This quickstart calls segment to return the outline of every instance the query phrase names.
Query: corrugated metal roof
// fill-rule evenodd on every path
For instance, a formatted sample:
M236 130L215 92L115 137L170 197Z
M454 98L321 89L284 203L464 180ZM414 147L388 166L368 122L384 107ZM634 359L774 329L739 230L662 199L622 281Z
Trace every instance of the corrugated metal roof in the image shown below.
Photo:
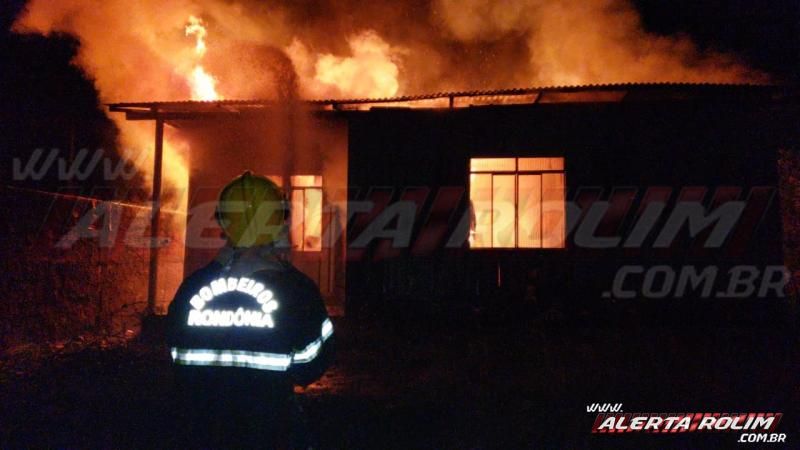
M454 91L380 98L338 98L302 100L306 104L332 110L366 109L370 106L445 107L458 107L480 105L580 102L603 102L629 100L632 93L636 99L682 97L703 94L724 95L752 93L771 96L785 94L794 89L773 85L701 83L623 83L619 84L594 84L574 86L555 86L488 90ZM153 113L182 113L186 114L233 113L247 109L268 107L277 104L276 99L226 99L213 101L200 101L194 100L157 102L132 102L112 103L108 105L111 111L128 113L131 118L147 119Z

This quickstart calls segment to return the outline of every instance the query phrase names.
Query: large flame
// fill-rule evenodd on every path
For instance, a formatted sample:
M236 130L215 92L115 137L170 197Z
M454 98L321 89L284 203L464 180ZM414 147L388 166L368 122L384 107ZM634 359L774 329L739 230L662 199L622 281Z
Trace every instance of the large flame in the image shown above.
M191 14L185 27L185 32L186 36L190 36L194 35L196 39L195 52L199 57L204 56L207 50L207 47L205 43L205 38L207 34L207 29L203 24L201 19Z
M275 4L250 0L142 0L134 2L123 0L30 0L14 25L14 31L41 33L64 32L76 35L81 42L75 62L94 80L103 102L127 101L213 100L221 98L289 98L299 93L308 97L380 97L438 91L569 84L670 81L711 82L762 82L766 76L739 63L732 56L699 50L687 37L657 36L645 30L634 7L626 0L522 0L497 2L489 0L430 0L430 6L420 8L417 0L405 5L385 0L359 4L329 0ZM121 129L123 146L152 153L152 125L127 122L119 115L112 116ZM187 168L178 143L171 137L166 147L164 172L171 187L186 188ZM152 166L141 167L149 174Z
M191 97L195 100L203 100L208 101L221 99L216 90L216 79L205 70L199 61L203 58L207 50L205 39L207 31L200 18L190 14L185 30L187 36L194 36L196 40L195 47L195 53L198 59L197 63L192 70L188 78L188 81L191 87Z
M198 100L211 101L220 99L220 98L215 89L216 81L212 75L208 74L202 66L198 65L192 71L189 80L191 87L191 98L194 100Z

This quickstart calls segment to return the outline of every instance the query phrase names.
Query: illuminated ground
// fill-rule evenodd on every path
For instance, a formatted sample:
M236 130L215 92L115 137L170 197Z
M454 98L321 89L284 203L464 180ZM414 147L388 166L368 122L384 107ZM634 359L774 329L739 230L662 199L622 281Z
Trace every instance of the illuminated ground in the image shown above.
M787 415L779 428L790 433L798 428L798 353L795 335L784 329L755 333L751 330L704 332L668 332L660 329L616 330L571 326L539 317L524 325L507 318L463 315L422 322L396 317L391 321L373 321L368 328L337 321L338 351L337 366L302 395L309 414L325 448L468 448L508 447L582 448L592 444L633 448L712 444L733 446L737 435L647 436L609 436L600 440L589 433L593 417L584 410L588 402L622 402L627 412L730 411L781 411ZM21 351L11 360L7 355L3 368L0 426L3 447L156 447L177 445L169 365L165 351L156 345L131 344L126 347L72 344L60 352L35 355Z

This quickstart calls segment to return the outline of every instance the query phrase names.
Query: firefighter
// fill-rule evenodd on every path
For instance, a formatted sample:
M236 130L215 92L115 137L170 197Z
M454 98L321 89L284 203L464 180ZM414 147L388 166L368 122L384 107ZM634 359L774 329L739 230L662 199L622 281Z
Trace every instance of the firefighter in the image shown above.
M187 278L180 287L168 310L167 338L182 402L187 435L194 444L205 447L273 446L283 441L299 408L293 395L294 385L304 386L318 379L330 364L333 351L333 326L327 314L319 291L314 282L286 261L285 253L288 249L288 206L279 187L267 178L254 175L248 171L231 181L220 193L216 214L227 243L213 261ZM295 436L298 421L294 420Z

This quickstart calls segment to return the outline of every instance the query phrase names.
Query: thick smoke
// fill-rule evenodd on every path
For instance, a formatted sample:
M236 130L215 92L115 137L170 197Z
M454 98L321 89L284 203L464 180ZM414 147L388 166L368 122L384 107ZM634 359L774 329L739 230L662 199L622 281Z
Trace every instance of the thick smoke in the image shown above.
M765 76L740 64L731 56L714 53L701 53L686 36L659 36L645 32L637 13L630 4L622 0L551 1L525 0L514 2L494 2L486 0L436 0L435 10L441 18L441 23L454 39L464 42L494 42L515 37L524 38L528 48L528 57L524 64L525 80L532 85L566 85L600 83L647 82L766 82Z
M656 36L645 31L635 10L624 0L528 0L496 2L488 0L419 0L360 2L349 0L266 2L250 0L142 0L134 2L123 0L31 0L14 25L14 31L47 34L59 31L75 35L82 43L75 61L95 82L103 102L184 100L193 97L192 80L200 68L213 79L214 94L222 98L381 97L437 91L596 83L685 81L700 82L763 82L767 77L740 64L729 55L700 52L687 37ZM118 114L112 116L121 128L124 146L136 150L152 149L152 125L127 123ZM164 172L175 187L185 186L186 165L180 153L181 142L169 137ZM191 16L194 26L201 22L206 32L185 32ZM195 39L202 34L207 49L198 55ZM142 167L149 174L150 160Z
M307 97L317 98L393 96L399 92L399 70L397 61L403 49L392 47L373 31L366 31L347 38L350 56L339 56L329 53L313 55L300 39L295 39L286 50L302 80L303 94Z
M516 86L665 81L746 82L766 81L764 75L746 68L730 56L699 51L687 37L659 36L645 32L634 8L625 0L525 0L497 2L486 0L407 0L399 2L354 2L350 1L272 2L213 0L139 1L31 0L15 25L15 31L46 33L58 31L75 34L82 43L76 63L95 79L104 101L188 99L191 93L187 80L194 64L193 41L184 31L190 16L200 17L207 26L205 64L218 83L219 94L227 98L276 97L298 88L303 96L382 96L451 89L498 88Z

